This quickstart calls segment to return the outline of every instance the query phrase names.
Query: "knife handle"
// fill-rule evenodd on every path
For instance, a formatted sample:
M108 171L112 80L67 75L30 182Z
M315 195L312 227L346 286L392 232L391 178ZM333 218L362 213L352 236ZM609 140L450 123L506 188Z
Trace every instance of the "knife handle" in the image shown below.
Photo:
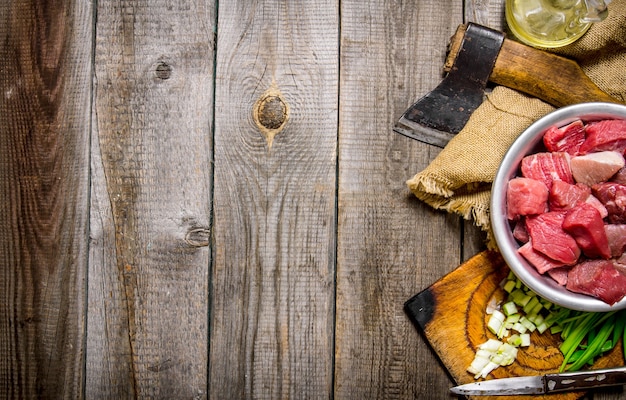
M624 104L622 102L603 91L590 79L575 61L538 49L505 38L492 70L489 80L494 83L520 91L538 98L554 106L559 107L578 103L599 101ZM449 71L453 64L464 36L466 27L461 25L451 40L448 57L444 67L444 71Z
M610 386L622 385L626 384L626 367L615 368L583 372L579 372L555 374L548 374L544 376L544 382L547 393L587 389Z

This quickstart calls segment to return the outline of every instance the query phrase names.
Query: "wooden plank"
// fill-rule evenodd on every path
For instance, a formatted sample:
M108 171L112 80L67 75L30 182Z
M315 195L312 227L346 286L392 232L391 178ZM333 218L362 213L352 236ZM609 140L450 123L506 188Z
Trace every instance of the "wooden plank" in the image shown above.
M0 257L3 261L0 287L0 398L80 398L83 388L83 371L88 228L89 110L91 91L91 59L93 20L91 3L67 0L49 2L14 0L0 6L0 158L0 219L2 226L0 237Z
M96 49L92 195L87 369L86 398L205 398L208 355L208 275L210 259L211 138L215 4L211 1L98 1Z
M210 397L217 399L265 398L328 398L332 392L333 324L334 292L336 163L338 96L338 2L330 0L299 2L241 0L220 3L216 79L214 221L215 249L212 292L210 377Z
M338 222L336 398L407 399L441 398L451 383L437 364L434 354L420 338L402 309L404 302L457 266L461 258L461 226L459 218L435 211L413 198L404 182L426 166L439 153L436 148L416 142L392 132L393 125L411 103L435 87L440 81L448 41L462 19L461 3L452 1L413 1L399 7L394 3L364 3L360 1L346 1L342 3L341 74L341 104L339 146L339 215Z

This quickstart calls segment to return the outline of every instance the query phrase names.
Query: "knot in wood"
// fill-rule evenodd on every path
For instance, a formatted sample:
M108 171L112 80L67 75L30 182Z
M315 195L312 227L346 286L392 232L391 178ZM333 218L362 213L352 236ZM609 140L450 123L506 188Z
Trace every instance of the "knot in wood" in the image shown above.
M253 117L254 121L267 142L269 148L271 149L274 137L283 130L289 118L289 106L284 100L279 90L273 86L265 92L253 106Z
M202 247L210 245L210 230L205 228L196 228L189 231L188 232L184 240L191 246L196 247Z
M157 78L162 80L166 80L170 78L171 77L172 69L171 65L165 62L160 62L156 67L155 73Z
M287 118L287 107L285 103L279 95L267 95L258 102L257 109L258 123L267 129L272 130L277 130L284 124Z

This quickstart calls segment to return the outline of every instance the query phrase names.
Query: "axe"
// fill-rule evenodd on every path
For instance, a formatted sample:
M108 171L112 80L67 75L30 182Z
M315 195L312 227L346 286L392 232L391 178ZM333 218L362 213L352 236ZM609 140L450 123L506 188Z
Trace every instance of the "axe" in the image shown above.
M449 53L443 70L448 73L439 85L432 91L420 99L405 112L394 127L394 131L419 141L440 147L444 147L452 137L464 127L474 110L483 102L485 90L489 81L493 83L511 88L538 98L556 107L585 102L599 101L617 103L622 103L598 88L583 71L575 61L506 39L504 33L473 23L460 25L450 42Z

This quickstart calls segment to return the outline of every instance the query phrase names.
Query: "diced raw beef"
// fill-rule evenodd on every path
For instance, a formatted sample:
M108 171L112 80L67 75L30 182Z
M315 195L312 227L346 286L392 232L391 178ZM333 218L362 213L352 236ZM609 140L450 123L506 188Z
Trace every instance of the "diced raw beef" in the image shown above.
M626 276L626 264L622 263L619 262L622 261L626 261L626 257L618 259L613 259L613 265L618 272L623 275Z
M570 161L570 165L573 177L576 182L585 184L590 186L594 184L609 180L615 174L625 165L624 158L620 153L613 151L602 151L579 156L572 157Z
M604 228L606 233L610 248L612 257L618 257L622 255L626 249L626 224L605 224Z
M626 167L622 167L616 174L611 177L610 181L626 185Z
M567 266L569 267L561 267L550 269L547 273L551 278L555 280L558 284L562 286L566 286L569 272L572 267Z
M544 135L543 140L546 149L551 152L565 152L571 155L578 155L580 147L585 140L585 126L580 119L560 128L554 127L549 128Z
M518 253L522 255L529 263L535 267L540 274L543 274L551 270L559 268L564 266L564 263L553 260L541 253L535 250L532 245L531 242L527 242L522 246L518 249Z
M510 180L507 187L507 216L510 220L514 220L521 216L539 214L547 211L548 189L543 182L528 178L518 177Z
M626 223L626 185L622 185L614 182L604 182L592 186L592 192L595 196L606 208L608 212L608 222L616 224L621 224Z
M571 172L570 163L570 158L569 154L562 152L550 153L544 152L528 155L522 159L521 168L522 176L544 182L550 190L553 181L557 180L561 180L568 183L575 183Z
M583 184L572 184L561 181L554 181L550 190L549 197L549 207L551 211L564 210L569 210L578 204L586 201L591 194L591 189L587 186Z
M529 241L529 237L528 233L526 229L526 223L524 218L520 218L515 224L513 230L513 237L517 240L522 243L525 243Z
M590 258L602 258L607 259L611 257L611 251L606 233L603 219L597 209L586 203L582 203L567 212L562 224L563 230L571 235L581 249L584 255Z
M623 253L623 254L615 259L614 260L616 268L626 275L626 253ZM622 268L618 268L618 265L623 266Z
M593 195L592 194L584 201L587 203L595 207L600 213L602 217L602 218L606 218L608 215L608 211L604 205Z
M571 291L596 297L610 305L614 304L623 298L626 293L626 277L617 270L611 260L588 260L580 263L572 268L569 273L566 288Z
M560 211L553 211L535 216L530 216L526 218L526 225L533 248L542 253L548 257L565 265L572 265L577 262L581 254L581 250L573 237L563 230L562 225L565 218L566 212Z
M581 154L599 151L616 151L623 154L626 149L626 120L621 120L613 119L611 120L604 120L591 123L586 126L586 138L579 150Z

